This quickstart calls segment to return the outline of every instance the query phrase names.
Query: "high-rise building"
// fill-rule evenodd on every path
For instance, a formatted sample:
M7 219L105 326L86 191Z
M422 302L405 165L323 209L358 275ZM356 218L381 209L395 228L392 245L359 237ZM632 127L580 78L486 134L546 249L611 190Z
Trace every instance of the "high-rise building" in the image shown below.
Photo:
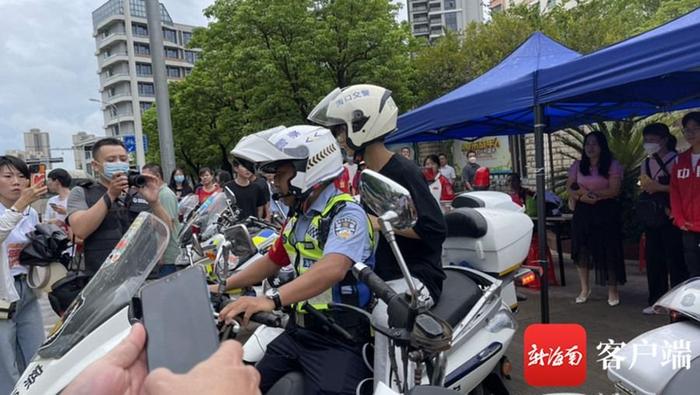
M464 30L469 23L474 22L483 22L484 18L482 0L407 0L408 19L414 36L432 39L442 36L445 30L459 31Z
M90 176L94 176L91 163L92 159L92 148L96 141L101 138L83 131L80 131L72 136L72 146L75 164L75 169L85 171L86 174Z
M531 6L535 5L539 6L540 11L544 12L560 4L564 4L567 9L576 6L576 0L491 0L489 6L492 12L502 11L514 5L526 5Z
M48 160L50 157L50 141L48 132L43 132L39 129L33 128L28 132L24 132L24 142L26 155L30 158L44 160Z
M142 131L141 114L155 103L155 90L151 62L145 0L109 0L93 12L93 33L96 43L96 52L100 82L101 103L105 122L105 131L107 136L134 135L136 130ZM167 76L169 80L179 80L189 75L199 55L199 49L187 48L192 36L193 26L174 23L162 2L160 5Z

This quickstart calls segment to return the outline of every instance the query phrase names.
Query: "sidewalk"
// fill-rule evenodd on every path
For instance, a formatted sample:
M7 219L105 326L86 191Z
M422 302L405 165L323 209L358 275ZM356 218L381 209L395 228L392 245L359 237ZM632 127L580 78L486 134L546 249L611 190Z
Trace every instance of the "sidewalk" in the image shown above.
M512 380L506 382L511 394L526 395L569 392L573 393L610 395L617 392L602 367L596 346L601 342L607 342L610 338L617 342L627 342L642 333L668 323L668 316L648 316L642 314L642 309L646 307L647 293L646 274L639 272L638 262L628 262L626 266L627 274L627 283L620 287L620 305L613 307L607 305L607 287L594 286L592 294L587 303L578 305L573 302L580 290L576 270L571 260L566 260L565 271L567 282L566 287L554 286L549 288L550 323L579 323L587 330L587 376L585 384L581 387L537 388L529 387L524 380L523 369L524 363L523 346L523 333L529 324L540 323L541 317L539 291L518 288L519 292L527 296L528 300L520 303L516 317L519 324L519 328L507 353L513 366Z

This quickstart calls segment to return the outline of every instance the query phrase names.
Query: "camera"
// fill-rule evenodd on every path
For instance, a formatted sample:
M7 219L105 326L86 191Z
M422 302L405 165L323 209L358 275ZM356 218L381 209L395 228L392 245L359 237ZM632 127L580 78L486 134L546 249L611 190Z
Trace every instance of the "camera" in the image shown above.
M142 175L139 172L130 170L127 174L128 182L129 187L135 187L139 188L144 187L147 183L147 178Z

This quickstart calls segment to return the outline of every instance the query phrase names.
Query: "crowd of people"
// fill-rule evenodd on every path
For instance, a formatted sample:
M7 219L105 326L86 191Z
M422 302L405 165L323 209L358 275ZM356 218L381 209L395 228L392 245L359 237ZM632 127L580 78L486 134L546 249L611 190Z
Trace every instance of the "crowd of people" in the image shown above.
M395 129L398 109L385 88L362 84L331 92L308 117L314 125L298 126L241 140L233 152L233 172L200 168L197 180L190 180L181 168L174 169L167 184L159 164L146 164L141 170L143 185L131 185L129 159L123 142L113 138L100 139L91 149L96 178L71 188L71 176L62 168L49 172L46 183L30 185L30 170L22 160L11 156L0 156L0 349L0 392L8 394L45 337L36 292L26 284L28 268L19 263L20 252L29 241L27 235L41 220L31 204L52 192L41 221L62 227L82 249L83 266L87 274L94 274L140 212L149 211L170 227L172 237L152 279L177 271L178 201L194 193L200 203L225 188L233 192L242 215L268 219L279 210L290 215L270 252L246 269L227 279L226 289L246 287L277 273L282 267L293 263L299 277L265 295L238 298L219 313L223 321L290 306L301 319L291 320L287 331L272 342L256 370L237 370L252 385L267 391L283 374L297 367L310 373L308 385L320 392L354 392L358 383L370 375L358 349L326 333L324 324L303 313L302 305L319 311L360 339L370 336L364 317L332 310L326 303L337 300L368 310L370 292L347 273L354 262L364 262L395 290L404 292L406 285L388 241L372 232L380 227L377 217L355 202L361 170L372 169L407 188L418 212L414 227L396 230L396 240L410 270L424 308L439 301L445 276L441 264L441 252L447 229L439 204L453 199L457 181L461 190L479 189L481 168L473 151L466 152L468 164L462 169L461 182L445 154L426 156L419 168L408 146L396 153L385 147L384 138ZM645 228L650 306L671 287L700 272L700 112L690 112L682 118L683 134L691 149L677 154L675 139L665 124L654 123L644 127L644 147L647 157L641 167L640 184L642 191L637 212ZM589 272L594 271L594 283L608 287L608 305L620 304L618 287L626 282L620 201L624 168L612 155L604 134L595 131L585 136L581 158L570 167L566 186L572 205L572 257L578 269L581 289L575 303L587 303L591 292ZM388 338L375 333L374 376L388 380ZM120 357L110 354L77 379L65 392L92 382L91 377L113 368ZM522 206L532 195L515 175L511 176L512 199ZM143 352L143 330L136 326L128 342L141 344L130 352L136 357ZM381 302L371 311L377 322L386 324L386 306ZM343 360L347 368L329 375L325 367ZM153 376L142 374L135 385L155 386ZM281 204L270 205L273 195Z

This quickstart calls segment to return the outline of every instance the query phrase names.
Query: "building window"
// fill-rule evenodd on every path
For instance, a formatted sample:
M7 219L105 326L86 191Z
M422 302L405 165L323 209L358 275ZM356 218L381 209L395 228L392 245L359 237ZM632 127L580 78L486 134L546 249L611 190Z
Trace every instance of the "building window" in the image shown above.
M445 25L448 30L457 31L458 29L457 17L457 13L447 13L449 14L445 14Z
M150 48L148 44L138 43L134 43L134 50L136 55L150 55Z
M138 88L139 96L151 97L155 96L155 92L154 85L153 83L149 83L139 82L138 84Z
M132 24L132 31L133 35L143 37L147 37L148 35L148 29L146 25L140 24L134 24L136 23Z
M185 51L185 59L188 63L195 64L198 58L198 54L196 52L192 51Z
M191 40L192 38L192 33L190 32L184 32L183 30L182 34L183 40L182 46L187 46Z
M152 76L152 66L149 64L140 63L136 63L136 72L138 76L143 77L147 77Z
M110 0L92 13L93 21L94 26L98 24L102 21L114 15L124 15L123 0Z
M192 70L191 68L183 68L184 74L184 76L187 76L191 74Z
M170 42L177 43L177 36L176 31L170 29L164 28L163 29L163 39Z
M179 53L177 49L173 48L165 47L164 50L165 50L164 53L166 58L178 59L179 57Z
M166 67L167 75L170 78L179 78L181 77L181 73L180 69L181 68L168 66Z
M145 112L147 110L152 107L153 103L147 102L140 102L140 109L141 113Z
M452 10L456 9L456 0L445 0L444 3L444 9L447 10Z
M131 1L130 2L130 9L132 17L137 17L146 18L146 8L145 1L143 0L133 0Z

